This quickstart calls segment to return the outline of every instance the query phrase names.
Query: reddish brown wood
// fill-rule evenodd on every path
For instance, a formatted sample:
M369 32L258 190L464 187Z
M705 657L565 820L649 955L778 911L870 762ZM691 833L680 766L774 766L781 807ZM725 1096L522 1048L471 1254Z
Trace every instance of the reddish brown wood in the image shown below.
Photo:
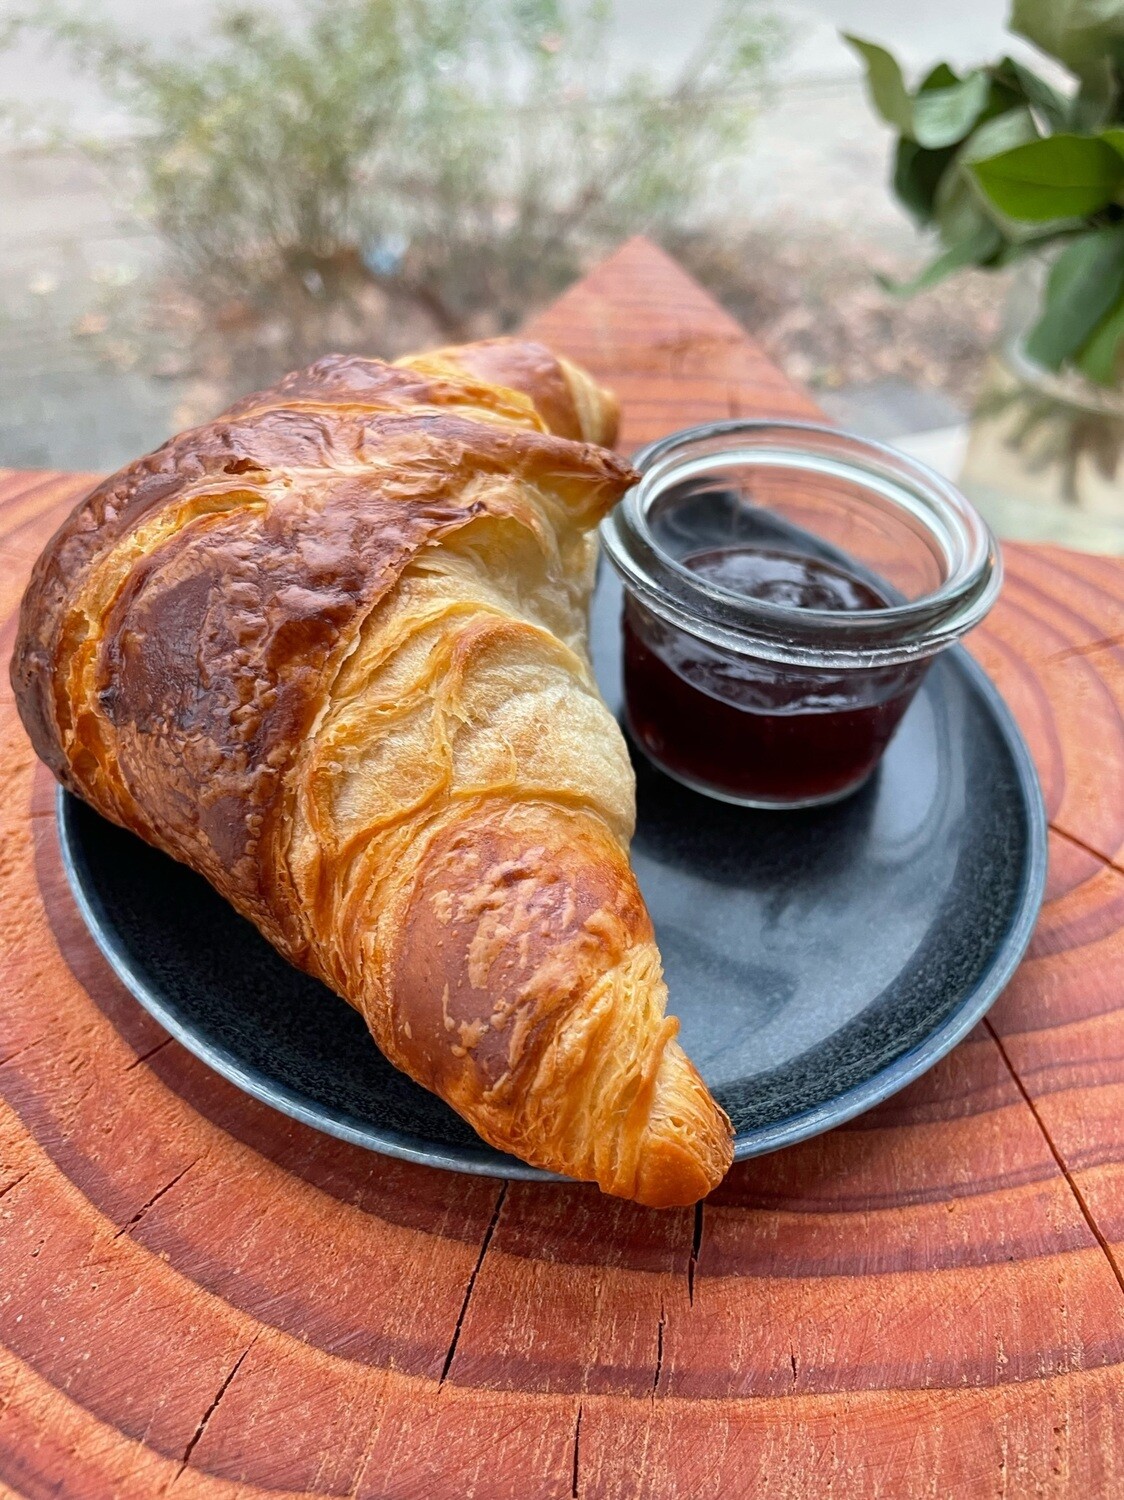
M230 1500L280 1493L346 1497L567 1497L1096 1496L1124 1493L1124 1008L1124 564L1048 549L1009 548L1007 591L974 647L1018 714L1041 769L1052 821L1051 892L1029 957L986 1023L925 1079L863 1119L801 1147L737 1168L701 1212L657 1213L601 1199L594 1190L464 1180L382 1159L308 1131L244 1097L187 1055L124 993L89 941L60 874L49 776L34 762L4 686L0 700L0 1291L0 1495L146 1500L167 1494ZM811 416L815 409L670 260L635 240L536 321L536 331L596 370L625 397L625 443L633 446L685 423L748 412ZM89 479L11 473L0 479L0 615L6 649L26 571L44 539Z

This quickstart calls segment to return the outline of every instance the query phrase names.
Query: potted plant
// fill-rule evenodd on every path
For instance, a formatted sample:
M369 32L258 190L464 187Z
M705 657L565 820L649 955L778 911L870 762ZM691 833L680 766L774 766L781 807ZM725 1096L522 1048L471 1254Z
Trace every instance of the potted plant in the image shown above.
M1120 458L1124 440L1124 0L1013 0L1009 26L1048 57L1051 77L1009 56L962 73L941 61L911 89L892 55L871 41L847 37L864 62L871 102L896 132L893 187L903 205L940 240L939 254L902 292L920 290L965 267L1017 268L994 379L978 410L964 479L982 505L1008 534L1049 535L1114 550L1124 547L1124 481Z

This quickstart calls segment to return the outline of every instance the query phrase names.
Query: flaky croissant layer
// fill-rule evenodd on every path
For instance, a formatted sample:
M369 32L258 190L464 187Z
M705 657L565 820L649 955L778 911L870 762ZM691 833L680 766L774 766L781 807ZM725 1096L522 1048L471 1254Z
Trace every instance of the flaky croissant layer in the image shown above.
M11 677L35 749L64 784L102 812L203 874L292 961L319 977L360 1010L387 1058L459 1111L487 1141L532 1163L655 1206L694 1202L718 1182L731 1161L730 1125L676 1041L650 922L626 856L634 819L634 783L623 739L594 686L585 639L597 523L635 476L611 451L617 407L582 371L536 344L498 339L398 362L328 357L114 475L80 504L39 558L24 600Z

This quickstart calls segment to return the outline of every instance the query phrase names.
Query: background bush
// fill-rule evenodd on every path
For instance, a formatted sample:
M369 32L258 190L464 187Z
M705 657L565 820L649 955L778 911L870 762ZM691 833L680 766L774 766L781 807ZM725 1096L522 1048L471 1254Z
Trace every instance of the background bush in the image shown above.
M669 236L697 225L717 183L747 145L753 97L782 41L781 29L759 0L726 0L700 44L671 79L609 66L612 8L609 0L305 0L294 17L280 18L263 5L225 8L201 51L143 42L55 3L39 4L10 20L0 38L34 33L73 56L127 112L134 129L110 154L126 170L167 249L170 268L201 307L200 333L255 353L258 379L333 346L390 352L425 335L456 338L508 328L577 275L586 261L637 229Z

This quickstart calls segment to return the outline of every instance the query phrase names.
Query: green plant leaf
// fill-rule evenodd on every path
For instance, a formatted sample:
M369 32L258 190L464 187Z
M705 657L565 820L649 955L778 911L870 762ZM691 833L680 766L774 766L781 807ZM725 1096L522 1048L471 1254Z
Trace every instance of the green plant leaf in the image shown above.
M1046 286L1043 314L1027 338L1026 349L1031 358L1050 369L1056 369L1079 350L1124 291L1124 225L1087 232L1071 242L1053 264Z
M945 246L950 247L972 238L986 226L997 227L972 187L965 173L958 169L947 174L939 186L935 199L934 218Z
M1057 135L1025 144L973 163L975 176L989 200L1010 217L1033 222L1091 214L1109 204L1124 181L1124 163L1111 146L1098 138L1074 135Z
M1054 131L1064 130L1070 121L1071 102L1050 84L1031 69L1007 55L992 71L997 82L1013 89L1033 108L1041 112Z
M955 272L968 266L986 264L1002 246L1002 235L993 225L984 221L965 239L947 249L912 279L902 283L895 283L882 276L878 278L885 289L898 296L905 297L930 288Z
M913 136L913 102L905 84L899 64L890 53L878 45L849 34L843 34L843 40L853 48L865 64L867 85L872 104L884 120L906 136Z
M930 149L935 149L956 143L967 136L987 106L991 89L990 79L984 71L976 71L951 86L923 89L913 102L913 135L919 144Z
M1062 63L1080 78L1088 77L1100 68L1113 43L1124 41L1124 9L1119 0L1013 0L1009 24L1010 28Z
M982 224L993 223L1007 240L1023 237L1032 231L1001 214L979 189L969 169L970 163L1037 138L1033 117L1025 106L981 123L956 153L954 166L941 181L935 197L934 214L945 245L956 244L974 234Z
M956 153L952 146L938 150L927 150L905 137L899 137L896 147L892 180L894 192L902 203L921 223L932 223L935 198L942 179L954 160Z
M1118 127L1102 131L1100 138L1104 141L1124 160L1124 128Z
M1102 319L1084 345L1077 353L1075 362L1086 376L1098 384L1109 386L1117 384L1121 371L1121 360L1124 353L1124 295Z
M959 180L981 213L998 226L1006 239L1019 245L1040 241L1045 237L1075 232L1083 228L1083 219L1071 216L1030 222L1014 218L1004 213L986 194L971 170L971 164L1041 139L1030 108L1024 105L982 122L958 152Z
M895 154L893 187L900 200L924 224L940 222L943 242L949 246L966 238L989 217L998 222L998 213L989 204L985 211L983 195L967 183L960 168L966 161L983 158L1039 137L1029 108L1020 105L989 118L985 116L962 145L928 150L907 137L899 137ZM1007 222L999 225L1008 236L1027 234L1026 226L1017 226Z
M1082 78L1079 90L1071 105L1071 115L1069 128L1082 133L1093 133L1113 121L1118 91L1116 75L1110 59L1106 56L1090 66Z
M917 91L922 93L934 90L942 90L957 85L960 81L959 75L955 72L947 62L942 61L935 65L922 80Z
M1040 137L1030 109L1025 106L1020 106L980 122L960 152L960 159L964 162L975 162L1012 149L1025 143L1037 141Z

